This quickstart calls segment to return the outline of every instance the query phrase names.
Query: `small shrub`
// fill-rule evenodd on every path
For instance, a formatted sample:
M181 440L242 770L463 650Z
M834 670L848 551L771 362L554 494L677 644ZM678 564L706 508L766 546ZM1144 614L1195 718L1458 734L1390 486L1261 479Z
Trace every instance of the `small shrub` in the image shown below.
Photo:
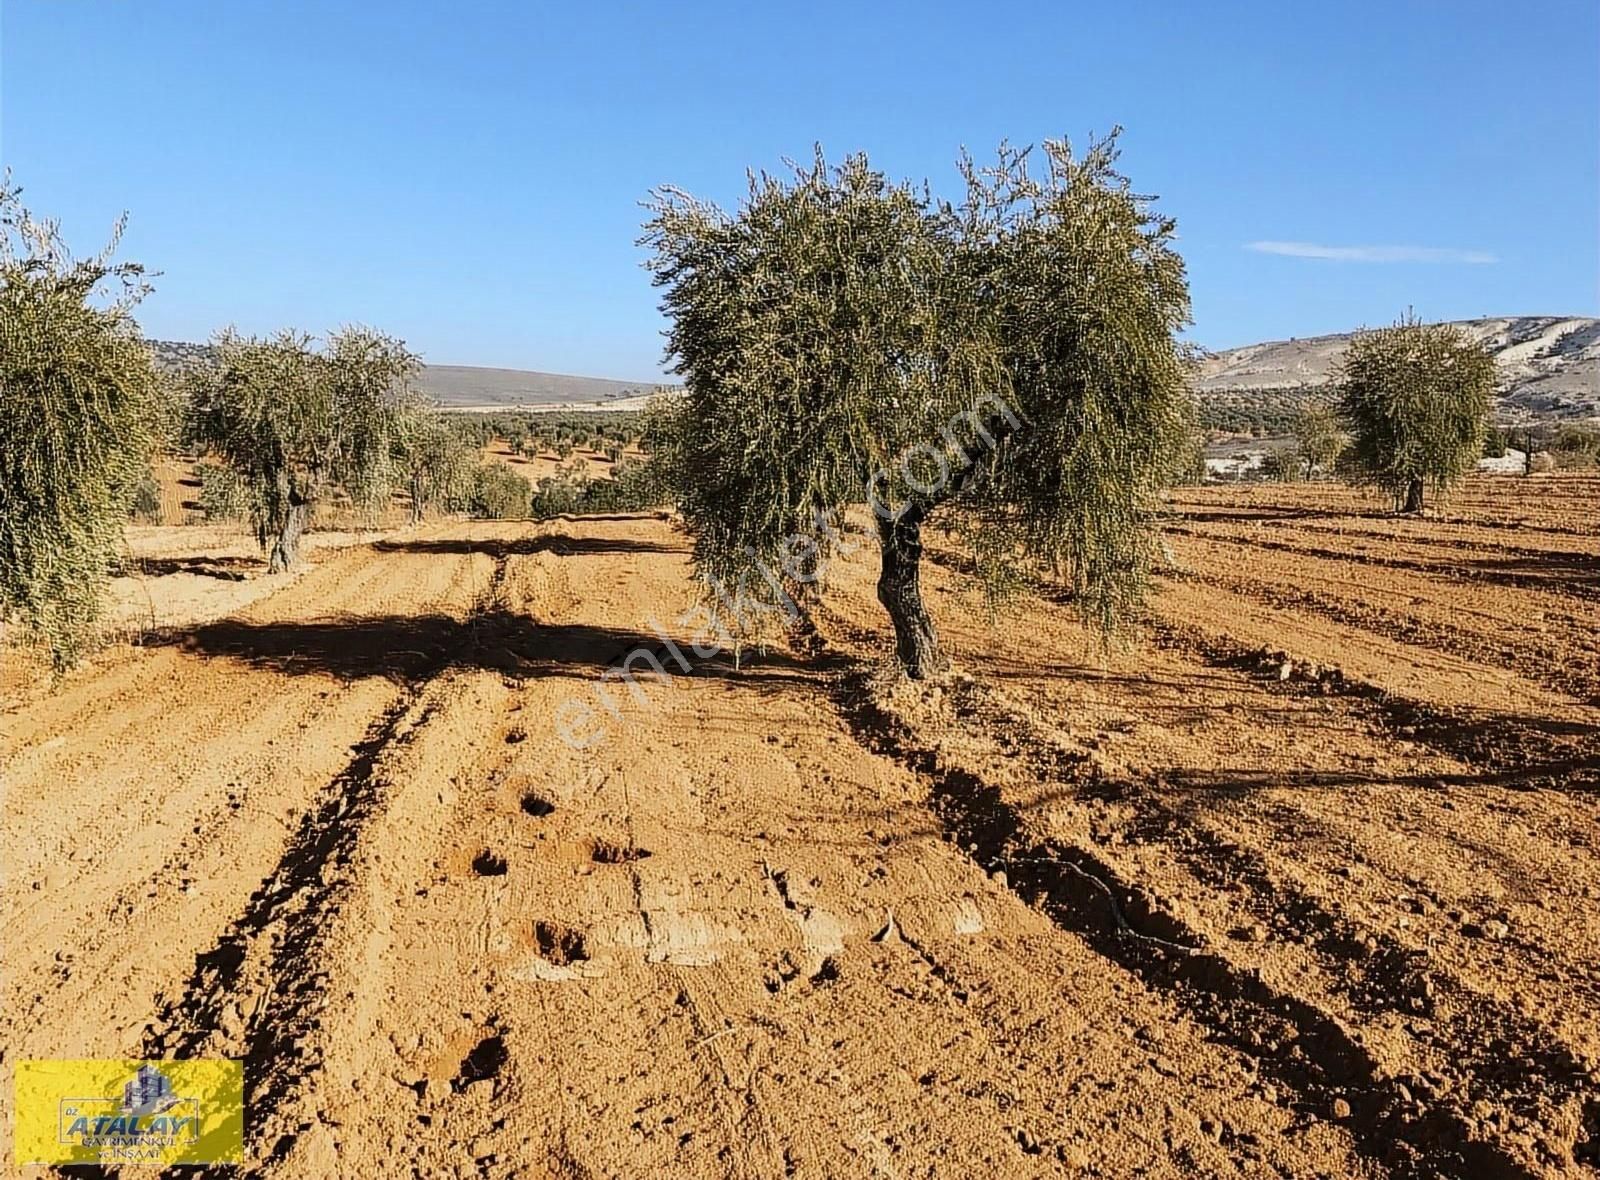
M493 462L481 465L475 472L468 510L476 517L487 519L522 519L529 516L532 488L528 480L501 463Z
M578 512L585 496L583 486L565 477L555 476L541 479L533 496L531 511L534 518L543 519Z
M1298 482L1302 475L1302 465L1300 457L1295 453L1286 449L1270 450L1263 456L1259 471L1260 477L1265 480L1280 482Z
M625 458L613 468L612 478L586 479L577 463L559 469L555 475L541 480L533 499L533 515L540 519L569 514L640 511L665 506L672 502L673 496L660 464L650 459Z
M130 515L133 519L152 524L160 523L162 515L160 487L153 473L147 470L135 488L130 508Z
M1595 466L1600 460L1600 427L1584 424L1565 424L1560 427L1551 443L1550 449L1555 463L1560 469L1583 469Z
M214 464L203 464L196 469L200 485L199 502L206 519L213 522L230 522L244 520L250 513L249 489L244 479L233 468Z

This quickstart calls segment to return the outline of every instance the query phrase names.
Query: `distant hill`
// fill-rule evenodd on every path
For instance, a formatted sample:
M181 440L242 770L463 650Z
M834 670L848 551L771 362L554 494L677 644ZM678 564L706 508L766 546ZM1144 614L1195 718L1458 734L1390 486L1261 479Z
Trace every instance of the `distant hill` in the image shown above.
M656 387L655 383L622 381L530 371L449 365L427 365L419 381L424 392L442 407L460 409L497 409L548 406L582 406L612 409L628 408L628 404L648 397Z
M621 409L640 408L657 387L655 382L633 382L531 371L455 365L425 365L418 381L421 391L442 408L462 410L545 409ZM213 356L210 345L165 341L150 341L160 368L184 371L209 363Z
M1511 424L1600 417L1600 319L1589 317L1506 317L1460 321L1458 325L1493 351L1500 373L1496 420ZM1354 332L1261 343L1215 352L1202 361L1195 384L1204 420L1211 428L1261 434L1286 431L1299 404L1327 385ZM532 371L449 365L427 365L419 378L422 391L443 408L462 410L547 409L632 409L641 407L658 386L652 382L633 382ZM207 345L152 340L159 365L181 370L208 362L211 350Z
M1600 416L1600 319L1589 317L1509 317L1459 321L1458 326L1492 350L1500 373L1496 416L1501 422L1522 423L1537 420L1567 420ZM1256 403L1269 412L1277 407L1288 409L1331 378L1354 333L1261 343L1217 352L1202 362L1195 386L1203 410Z

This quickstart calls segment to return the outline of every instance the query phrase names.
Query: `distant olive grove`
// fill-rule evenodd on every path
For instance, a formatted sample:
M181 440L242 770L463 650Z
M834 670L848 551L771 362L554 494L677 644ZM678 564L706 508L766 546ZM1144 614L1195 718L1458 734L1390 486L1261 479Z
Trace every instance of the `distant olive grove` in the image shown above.
M250 522L271 571L293 569L319 508L335 502L379 515L403 508L414 523L435 512L518 519L677 505L695 542L695 569L711 591L750 584L804 594L839 541L833 513L864 502L877 513L881 596L903 665L918 676L944 665L919 582L925 523L952 526L984 588L997 597L1039 575L1065 579L1090 622L1110 634L1135 612L1157 556L1161 490L1205 478L1204 427L1189 389L1191 352L1177 340L1189 317L1189 293L1171 222L1117 172L1115 137L1080 152L1054 141L1036 155L1003 147L990 165L961 160L962 197L939 201L924 186L894 185L859 156L753 179L744 204L731 213L670 188L655 194L644 240L671 325L668 347L686 386L639 411L442 413L418 394L419 358L399 339L365 326L257 337L224 330L209 345L167 346L158 365L132 314L150 288L142 265L115 259L121 226L97 255L75 259L53 222L30 215L9 183L0 188L0 624L65 669L91 644L128 520L161 520L160 457L192 460L204 518ZM1372 486L1406 512L1460 480L1485 450L1534 442L1488 428L1494 361L1457 329L1406 320L1356 337L1330 386L1299 392L1270 422L1295 442L1262 468L1271 478L1337 477ZM1600 430L1575 426L1543 431L1528 467L1593 465L1600 456Z
M151 288L143 265L116 259L121 222L104 250L76 259L53 221L32 215L8 180L0 190L0 621L4 636L38 648L58 671L76 663L96 639L108 578L121 559L125 523L161 519L161 489L152 464L164 456L194 458L199 508L207 519L250 521L272 572L291 569L303 559L303 540L318 508L334 499L375 513L399 500L415 522L435 511L507 518L641 507L669 498L647 458L639 452L645 415L474 416L442 413L430 407L415 389L420 361L400 340L372 328L343 327L320 339L296 330L261 338L224 330L207 346L185 346L174 365L170 345L159 366L132 313ZM572 463L536 483L483 453L494 438L506 438L516 451L591 449L612 460L611 479L595 479Z

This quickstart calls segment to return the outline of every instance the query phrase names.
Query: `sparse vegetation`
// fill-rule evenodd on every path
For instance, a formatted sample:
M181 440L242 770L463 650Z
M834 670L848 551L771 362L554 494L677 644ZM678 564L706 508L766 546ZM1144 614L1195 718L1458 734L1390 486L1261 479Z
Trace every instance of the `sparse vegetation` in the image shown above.
M77 662L94 636L106 577L152 448L150 422L156 382L151 356L133 320L131 310L148 289L141 265L112 260L122 229L120 222L108 246L94 257L75 260L53 222L33 218L8 183L0 187L0 622L20 624L22 636L45 650L57 670Z

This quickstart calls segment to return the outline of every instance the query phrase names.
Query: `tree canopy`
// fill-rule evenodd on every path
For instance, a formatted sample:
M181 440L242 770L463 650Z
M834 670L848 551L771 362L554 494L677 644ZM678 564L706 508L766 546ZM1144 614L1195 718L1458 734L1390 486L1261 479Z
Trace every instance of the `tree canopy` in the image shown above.
M148 289L142 266L112 261L122 223L105 250L90 259L73 259L54 222L35 219L23 208L17 190L0 184L0 622L20 621L25 634L47 649L56 668L75 663L93 635L109 567L120 541L131 498L145 471L151 444L149 421L157 384L151 357L130 311Z
M401 403L395 414L391 440L394 461L411 500L411 520L416 524L432 509L462 504L471 491L479 454L451 421L413 397Z
M1304 403L1296 414L1293 427L1298 459L1302 464L1307 478L1329 474L1350 441L1342 429L1335 408L1328 402L1321 399Z
M913 676L937 670L944 663L918 587L922 524L941 508L963 529L986 587L997 591L1029 571L1065 571L1083 613L1105 632L1118 628L1140 596L1155 548L1152 514L1156 495L1182 461L1193 415L1175 334L1189 319L1184 263L1171 245L1175 227L1117 173L1115 134L1077 155L1066 141L1048 141L1040 154L1003 146L989 167L961 159L964 194L957 202L936 199L926 187L891 183L859 154L831 167L821 153L786 176L755 175L734 214L670 187L655 193L643 237L670 322L669 351L687 387L669 466L677 475L681 510L695 541L696 570L735 627L757 611L738 607L750 598L783 599L782 584L812 582L841 540L832 514L865 498L876 510L883 564L878 593L894 622L900 659Z
M1357 335L1346 354L1339 377L1340 411L1352 435L1351 457L1361 478L1385 491L1404 512L1421 510L1425 485L1440 494L1474 467L1482 451L1495 380L1493 356L1454 325L1425 325L1408 314L1394 325Z
M413 399L411 384L420 362L401 342L372 329L356 327L334 332L321 350L304 333L286 332L264 339L224 332L214 340L218 364L193 376L191 438L235 469L249 487L258 540L269 553L269 569L276 573L298 561L300 540L314 506L334 486L344 487L357 500L367 500L387 489L393 472L391 447L399 413Z

